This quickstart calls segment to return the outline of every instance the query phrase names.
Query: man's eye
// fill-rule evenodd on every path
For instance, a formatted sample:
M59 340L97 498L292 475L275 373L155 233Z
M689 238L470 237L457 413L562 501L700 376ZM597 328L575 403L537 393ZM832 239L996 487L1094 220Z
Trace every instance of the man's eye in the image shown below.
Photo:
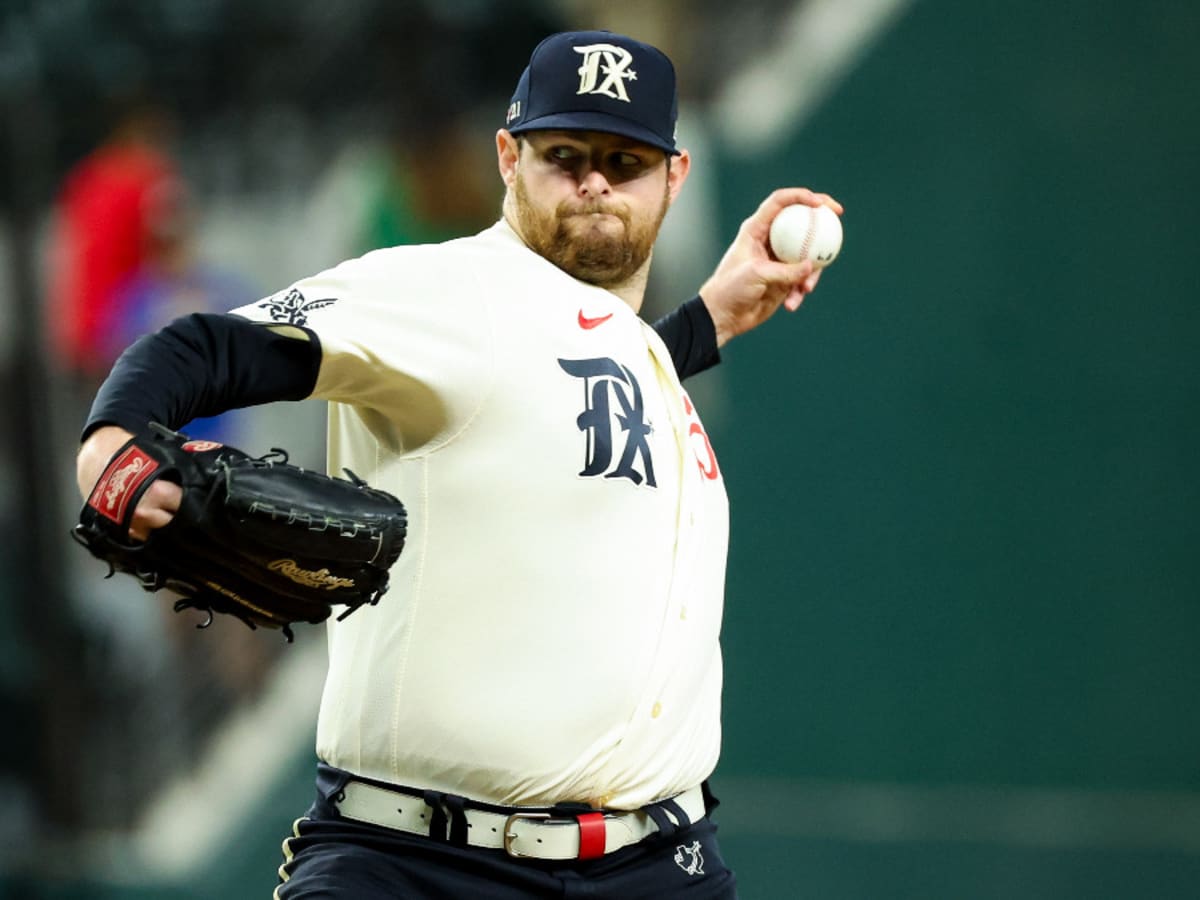
M632 168L641 166L642 162L641 158L633 154L623 152L615 154L614 161L617 166L623 168Z
M559 162L567 162L575 160L579 157L579 152L574 148L567 146L557 146L550 149L548 155L550 159Z

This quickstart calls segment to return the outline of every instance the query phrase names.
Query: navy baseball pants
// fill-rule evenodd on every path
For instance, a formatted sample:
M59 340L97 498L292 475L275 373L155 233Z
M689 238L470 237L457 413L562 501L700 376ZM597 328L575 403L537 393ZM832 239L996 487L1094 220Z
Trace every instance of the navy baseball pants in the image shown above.
M548 861L510 857L504 850L454 846L446 842L342 818L330 800L342 786L329 775L336 770L321 766L317 800L284 843L284 858L274 900L533 900L543 898L592 898L599 900L661 900L678 897L687 900L729 900L736 897L735 878L722 859L716 838L716 826L709 817L670 833L659 833L608 855L583 861ZM709 811L717 805L712 798Z

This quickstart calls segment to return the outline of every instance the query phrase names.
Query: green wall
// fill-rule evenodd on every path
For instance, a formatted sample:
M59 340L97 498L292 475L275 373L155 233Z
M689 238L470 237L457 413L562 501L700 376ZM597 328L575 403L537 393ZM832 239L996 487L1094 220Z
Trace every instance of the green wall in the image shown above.
M1196 213L1200 164L1200 7L1179 3L1025 3L920 2L781 153L725 167L724 204L734 219L774 185L801 182L831 191L846 204L844 252L803 309L730 346L724 373L733 400L716 436L735 505L726 642L730 659L728 770L929 781L1200 789L1200 721L1191 715L1200 672L1200 476L1200 315Z
M831 192L846 204L844 252L803 308L728 347L720 374L726 409L711 429L734 504L726 626L726 741L721 778L905 785L1169 792L1196 807L1200 780L1200 725L1195 697L1200 681L1200 453L1200 318L1196 210L1200 194L1200 6L1181 2L962 2L919 0L782 149L748 160L730 152L721 172L727 235L773 186L800 183ZM1192 893L1125 893L1083 854L1023 860L1065 880L984 891L985 871L1016 851L997 847L979 867L938 847L886 848L780 840L730 829L757 897L1026 896L1196 896ZM790 858L825 862L854 879L827 893L796 893L752 867ZM1135 865L1166 878L1200 870L1194 850ZM913 875L923 856L949 879L940 891ZM1090 868L1109 894L1067 875Z

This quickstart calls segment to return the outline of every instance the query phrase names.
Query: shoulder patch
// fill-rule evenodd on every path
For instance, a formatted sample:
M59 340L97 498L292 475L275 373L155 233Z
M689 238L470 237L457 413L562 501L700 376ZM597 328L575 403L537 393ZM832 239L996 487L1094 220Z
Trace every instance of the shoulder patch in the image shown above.
M272 320L292 325L302 326L306 324L309 313L337 302L337 298L307 299L300 290L293 288L278 293L258 304L257 307L267 311Z

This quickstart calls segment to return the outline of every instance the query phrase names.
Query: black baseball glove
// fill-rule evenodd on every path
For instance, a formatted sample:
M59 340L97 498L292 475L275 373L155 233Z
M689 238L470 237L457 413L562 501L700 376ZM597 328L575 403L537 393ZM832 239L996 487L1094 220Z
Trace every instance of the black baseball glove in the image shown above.
M214 613L234 615L251 627L280 628L290 642L292 622L324 622L337 604L346 606L339 619L365 604L375 604L387 589L390 568L404 548L407 520L403 504L390 494L372 488L347 469L348 481L289 465L286 451L278 450L254 459L238 449L209 441L195 441L153 423L148 433L133 437L113 456L82 509L72 535L95 556L109 564L111 572L131 573L148 592L166 589L180 595L174 609L197 608L209 613L201 627L210 624ZM129 525L141 495L159 478L182 486L182 504L170 523L153 531L145 543L129 538Z

